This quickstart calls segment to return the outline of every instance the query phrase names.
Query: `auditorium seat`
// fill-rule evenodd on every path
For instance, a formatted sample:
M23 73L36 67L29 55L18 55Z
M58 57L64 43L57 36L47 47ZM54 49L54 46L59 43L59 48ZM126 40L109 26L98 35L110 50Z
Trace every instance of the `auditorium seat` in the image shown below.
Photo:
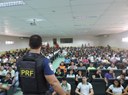
M98 79L93 79L91 83L93 86L94 91L94 95L105 95L106 91L106 85L104 79L102 79L96 78Z

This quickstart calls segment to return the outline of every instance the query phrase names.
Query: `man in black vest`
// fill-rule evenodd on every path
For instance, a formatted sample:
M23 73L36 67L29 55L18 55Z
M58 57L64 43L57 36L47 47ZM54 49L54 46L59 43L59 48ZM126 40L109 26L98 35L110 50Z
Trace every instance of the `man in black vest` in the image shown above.
M21 58L17 61L17 68L19 72L19 78L20 86L22 90L24 95L47 95L46 92L48 91L50 84L56 92L60 95L66 95L64 91L62 89L59 82L55 76L53 71L52 66L49 60L49 59L46 58L40 54L40 52L42 44L42 38L38 35L33 35L30 37L29 44L30 48L30 52L26 54Z

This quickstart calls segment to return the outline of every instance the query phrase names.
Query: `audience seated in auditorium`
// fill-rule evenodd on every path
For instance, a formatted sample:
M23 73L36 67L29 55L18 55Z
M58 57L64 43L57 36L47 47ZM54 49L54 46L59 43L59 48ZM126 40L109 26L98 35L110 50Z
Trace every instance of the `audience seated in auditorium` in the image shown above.
M88 72L90 70L96 70L96 69L93 64L94 63L90 63L89 67L87 68Z
M106 84L107 86L108 84L108 80L113 78L117 78L115 76L115 74L113 70L109 70L109 72L107 73L105 73L104 77Z
M128 81L128 76L126 76L126 73L121 73L118 77L117 75L117 79L120 80L121 83L125 88L127 83L126 82L127 79Z
M61 69L59 67L57 68L55 73L56 77L63 77L64 75L63 71L61 71Z
M94 95L94 93L93 88L91 83L87 82L87 77L85 76L82 77L82 82L78 83L77 87L75 91L78 95Z
M93 79L98 78L104 78L104 75L103 75L101 70L99 69L97 70L95 75L92 75L92 77Z
M11 66L10 66L7 71L8 74L8 72L11 73L11 78L14 78L15 76L15 72L12 68Z
M60 68L63 72L66 68L66 67L63 61L60 63L59 69Z
M76 75L77 78L82 78L83 74L82 71L79 70Z
M1 67L0 65L0 76L4 76L8 73L7 72L2 65Z
M75 63L76 65L78 63L78 59L74 54L71 58L71 61Z
M113 95L123 95L124 89L124 88L121 84L119 80L115 79L113 84L110 85L106 91L108 94Z
M118 69L122 69L124 70L128 69L127 67L126 69L128 62L128 51L122 50L115 51L110 48L106 47L88 47L82 46L84 47L66 47L61 49L62 51L62 55L66 57L64 61L59 67L62 70L60 70L63 74L63 75L67 76L67 69L72 59L75 64L78 60L78 63L76 71L81 69L88 68L88 64L92 62L94 68L101 69L101 71L109 67L113 62ZM0 75L5 76L6 76L7 72L8 72L11 66L13 70L16 70L16 66L15 63L17 59L29 51L29 49L18 49L14 51L8 51L4 53L6 54L1 54L0 57ZM51 47L48 49L44 48L42 51L43 55L46 56L50 57L56 49L55 49ZM108 75L107 74L105 75L107 79L113 78L117 77L117 78L121 79L121 83L127 79L127 74L125 74L125 79L123 75L121 75L118 77L113 74ZM75 78L75 74L73 72L73 75L72 74L69 76L73 76L74 79ZM86 69L85 71L81 71L85 73L86 73ZM12 76L17 76L13 74L12 72ZM78 75L78 72L76 72L76 75ZM100 72L97 71L98 75ZM96 72L95 74L95 79L96 77ZM102 73L100 74L104 77L102 74ZM112 75L112 77L110 76ZM99 78L99 75L98 76Z
M68 69L75 69L73 70L77 69L77 67L75 63L73 61L72 63L71 61L70 66L68 66Z
M105 70L106 69L104 65L105 64L100 63L98 67L96 68L98 69Z
M127 77L125 73L121 73L118 77L117 75L117 79L120 79L118 80L122 79L127 80L128 79L128 75Z
M77 67L78 70L86 70L86 67L82 64L84 63L80 62Z
M117 70L117 68L113 62L107 69L110 70L110 69L115 70Z
M3 77L0 82L0 95L7 95L7 92L10 88L12 84L11 73L7 73L7 74L4 79Z
M71 61L71 60L67 55L64 60L64 63L69 65Z
M66 95L72 95L70 94L71 92L71 85L67 82L66 78L62 78L62 81L61 86L64 91L65 91ZM56 95L56 94L55 90L52 95Z
M83 64L89 64L89 59L88 61L87 57L80 57L82 58L81 62L82 60Z
M108 61L109 60L104 57L102 57L101 60L102 63L106 64L110 64L110 62Z
M73 70L70 70L66 77L69 78L75 78L75 75Z

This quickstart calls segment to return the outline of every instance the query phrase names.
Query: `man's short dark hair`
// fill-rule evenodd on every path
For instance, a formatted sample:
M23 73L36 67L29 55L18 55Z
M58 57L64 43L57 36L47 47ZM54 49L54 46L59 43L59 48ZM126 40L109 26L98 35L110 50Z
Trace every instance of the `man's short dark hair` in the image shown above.
M11 77L11 73L10 72L6 73L9 74Z
M29 40L29 44L30 48L35 49L40 48L38 47L42 46L42 40L41 36L37 35L32 35Z

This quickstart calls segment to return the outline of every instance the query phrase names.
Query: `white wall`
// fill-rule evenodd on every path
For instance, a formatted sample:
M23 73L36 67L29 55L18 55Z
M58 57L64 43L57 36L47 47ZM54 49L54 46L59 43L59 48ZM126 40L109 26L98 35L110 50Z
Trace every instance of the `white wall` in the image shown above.
M28 44L28 39L20 39L19 37L5 36L0 35L0 53L2 51L6 51L15 49L19 49L29 47ZM57 37L57 41L59 45L64 47L64 46L68 47L69 46L81 46L82 44L86 45L84 44L88 45L89 42L91 46L94 46L99 44L98 41L99 40L95 37L84 36L82 37L73 37L73 41L73 43L63 44L60 43L60 39L61 38ZM53 38L44 38L43 36L42 40L43 38L43 42L47 42L51 45L49 46L53 46ZM6 45L5 42L6 41L14 41L14 44L10 45ZM72 37L66 37L68 38L72 38Z
M88 45L89 42L91 46L105 46L109 45L113 47L124 48L128 48L128 43L126 43L122 42L122 38L125 37L127 37L128 35L128 33L126 32L123 33L115 34L110 35L106 37L102 36L101 37L85 36L81 36L73 37L73 41L73 43L68 44L64 44L60 43L60 37L57 37L57 41L60 46L81 46L82 44L86 45L84 44ZM0 51L6 51L14 49L19 49L28 47L28 39L21 39L18 37L14 37L4 36L0 35ZM44 42L47 42L51 45L49 46L53 46L53 38L44 37L42 38ZM5 41L14 41L14 44L12 45L7 45L6 46ZM66 37L68 38L72 38L72 37ZM62 38L64 38L63 36Z
M112 47L124 48L127 49L128 47L128 43L124 42L122 42L122 38L124 37L128 37L128 32L122 32L124 33L113 34L106 37L105 36L99 37L98 36L99 41L99 45L104 46L110 45Z
M95 46L99 45L98 38L89 36L82 36L84 37L80 36L78 37L61 37L64 38L73 38L73 43L64 43L66 44L62 43L64 44L60 43L60 37L57 37L57 41L59 45L63 47L66 46L66 47L71 46L81 46L82 44L86 45L84 44L88 45L89 42L91 46ZM53 38L43 38L44 43L45 42L47 42L51 45L49 46L53 46L53 40L52 42Z
M0 51L6 51L14 49L19 49L28 47L28 39L20 39L19 37L15 37L5 36L0 35ZM14 44L10 45L6 45L5 42L6 41L14 41Z

